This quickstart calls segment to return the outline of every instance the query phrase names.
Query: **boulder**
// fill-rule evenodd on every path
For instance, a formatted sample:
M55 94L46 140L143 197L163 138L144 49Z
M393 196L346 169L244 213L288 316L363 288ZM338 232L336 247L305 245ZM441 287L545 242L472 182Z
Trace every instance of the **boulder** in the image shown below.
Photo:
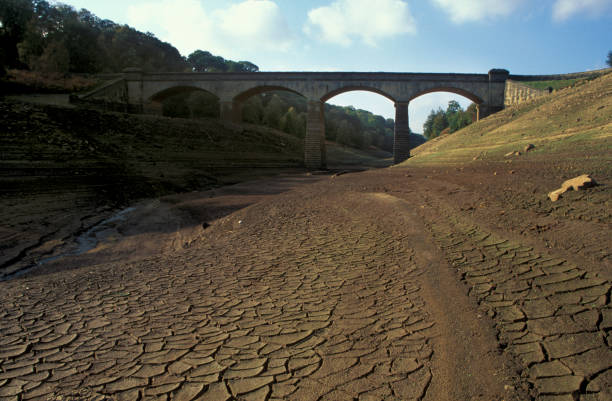
M598 185L588 174L585 174L580 176L564 181L562 185L559 189L553 191L548 194L549 199L554 202L558 200L561 196L561 195L569 190L577 191Z
M521 152L517 151L514 151L510 152L504 155L504 157L520 156L521 154Z

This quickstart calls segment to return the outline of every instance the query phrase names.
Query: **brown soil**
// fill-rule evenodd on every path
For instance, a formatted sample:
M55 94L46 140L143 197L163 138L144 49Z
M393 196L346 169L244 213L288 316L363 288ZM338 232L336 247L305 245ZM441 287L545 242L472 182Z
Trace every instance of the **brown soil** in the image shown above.
M124 399L157 397L179 399L409 400L576 400L610 399L611 379L610 249L612 245L609 166L585 166L601 186L568 194L553 204L545 196L563 181L555 163L523 161L505 170L486 162L447 168L405 167L350 174L290 177L205 192L177 195L143 203L116 226L113 234L87 254L59 259L21 278L0 283L3 295L1 309L0 391L25 398L58 394L93 398L95 394Z

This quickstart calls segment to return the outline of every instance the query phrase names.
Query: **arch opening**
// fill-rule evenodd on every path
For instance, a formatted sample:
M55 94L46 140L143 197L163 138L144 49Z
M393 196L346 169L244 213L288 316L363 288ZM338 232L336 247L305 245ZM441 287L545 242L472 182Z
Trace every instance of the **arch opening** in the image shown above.
M155 110L156 114L160 114L168 117L183 118L219 118L219 98L214 94L201 88L190 86L176 86L161 91L150 97L147 107L148 110Z
M270 92L288 92L301 97L305 98L305 96L299 92L295 90L282 86L263 85L251 88L235 96L233 100L238 103L242 103L246 101L250 98L257 95L264 94Z
M479 105L483 103L482 99L474 94L461 89L453 88L434 88L421 92L413 97L410 103L409 112L410 128L413 133L423 135L418 137L423 141L454 132L478 120L479 109Z
M329 165L342 165L357 164L378 167L390 165L393 153L394 133L395 102L392 97L378 90L360 87L344 87L344 88L331 92L322 99L326 99L324 110L325 126L325 137L328 142L327 147L328 155L327 160ZM351 160L337 150L337 147L350 147L359 150L360 157Z
M294 90L281 86L259 86L250 89L234 97L233 106L236 109L241 121L248 123L266 126L283 131L288 134L300 138L304 138L306 134L307 106L307 99L300 93Z

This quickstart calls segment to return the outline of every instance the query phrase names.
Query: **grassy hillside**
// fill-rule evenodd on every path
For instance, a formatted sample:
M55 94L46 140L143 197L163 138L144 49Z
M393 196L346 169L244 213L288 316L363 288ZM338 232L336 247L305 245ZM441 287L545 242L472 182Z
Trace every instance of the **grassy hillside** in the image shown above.
M574 158L578 160L587 159L591 162L612 162L612 73L597 79L580 83L573 87L560 90L550 96L542 98L517 106L508 108L450 135L434 139L412 150L412 157L403 165L424 165L437 164L476 163L480 161L508 161L506 154L513 151L523 152L523 156L514 156L515 160L526 157L544 159ZM528 144L532 144L536 147L526 155L523 151Z

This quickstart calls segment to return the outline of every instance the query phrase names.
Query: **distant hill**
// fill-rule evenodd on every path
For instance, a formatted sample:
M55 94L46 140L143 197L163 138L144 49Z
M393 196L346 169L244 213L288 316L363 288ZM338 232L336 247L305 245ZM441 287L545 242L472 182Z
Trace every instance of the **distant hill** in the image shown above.
M78 11L71 6L63 4L51 4L46 1L19 0L7 2L0 11L0 38L2 50L0 57L0 64L8 68L27 69L52 74L121 72L124 68L136 66L145 70L156 71L189 71L192 67L174 46L158 39L151 32L143 33L127 25L121 25L107 19L102 19L84 9Z

